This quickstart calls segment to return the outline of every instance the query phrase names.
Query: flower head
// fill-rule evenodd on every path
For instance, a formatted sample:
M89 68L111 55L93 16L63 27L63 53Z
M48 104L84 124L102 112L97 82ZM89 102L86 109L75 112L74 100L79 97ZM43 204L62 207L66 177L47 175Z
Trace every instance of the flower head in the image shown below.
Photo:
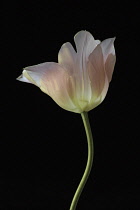
M58 105L66 110L71 111L77 113L81 113L84 111L89 111L96 107L103 101L105 97L111 80L116 58L115 53L114 44L114 38L110 38L103 41L95 40L89 32L85 31L80 31L75 35L74 39L76 46L76 52L72 45L68 42L63 44L58 54L58 63L52 62L47 62L36 65L31 66L24 68L21 76L16 79L24 82L31 83L39 87L42 91L50 96Z

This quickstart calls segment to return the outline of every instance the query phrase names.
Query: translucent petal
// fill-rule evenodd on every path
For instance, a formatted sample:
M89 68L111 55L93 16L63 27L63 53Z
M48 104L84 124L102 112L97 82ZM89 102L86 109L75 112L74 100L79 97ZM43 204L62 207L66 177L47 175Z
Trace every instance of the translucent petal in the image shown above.
M103 54L105 66L105 69L109 82L111 81L114 68L116 59L114 44L114 42L115 38L110 38L105 40L101 43L101 45Z
M104 62L106 62L108 55L111 54L115 55L115 51L114 44L115 38L109 38L101 42L101 45L100 43L103 52Z
M31 83L32 82L28 79L27 78L24 74L25 73L25 69L22 74L16 79L23 82Z
M77 33L74 38L77 50L77 53L80 58L84 52L84 57L85 55L87 61L88 57L90 54L96 47L100 42L99 40L95 40L93 36L92 36L90 32L86 31L81 31Z
M68 69L70 73L73 74L74 68L76 57L77 56L75 51L72 45L68 42L64 44L63 44L58 54L58 60L59 64L60 64L66 68L67 71Z
M97 98L100 95L103 89L105 81L105 68L103 58L102 50L100 45L99 44L91 54L89 57L88 68L88 72L91 83L91 84L93 95L96 94Z
M116 56L112 54L108 54L110 55L108 56L106 61L105 64L105 69L109 82L111 81L113 72L114 70L115 63L116 61Z
M75 83L73 77L69 75L67 71L59 64L51 62L52 63L45 63L33 66L27 67L25 68L26 74L32 83L37 85L40 89L51 97L58 105L67 110L79 113L80 111L78 106L74 104L76 103L75 96Z

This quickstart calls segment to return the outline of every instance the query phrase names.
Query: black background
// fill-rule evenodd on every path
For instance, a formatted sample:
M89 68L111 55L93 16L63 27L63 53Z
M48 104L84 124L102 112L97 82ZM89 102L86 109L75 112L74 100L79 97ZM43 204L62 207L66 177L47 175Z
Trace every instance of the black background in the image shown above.
M2 107L0 110L2 118L1 134L4 134L1 139L2 158L1 158L0 187L2 195L0 205L0 209L69 209L72 198L83 173L86 164L87 152L86 138L82 122L81 115L66 111L57 106L53 100L42 92L36 87L32 85L16 81L15 78L21 74L23 68L27 66L49 61L57 62L58 52L62 44L68 41L74 44L73 38L76 33L81 30L86 30L91 32L96 39L103 40L110 37L116 37L115 44L117 59L112 81L110 85L108 93L103 103L95 109L89 112L89 116L93 133L95 152L94 163L91 174L78 203L77 210L108 209L140 209L140 163L139 107L138 103L139 97L139 72L138 31L139 23L138 4L108 2L78 1L38 1L18 1L15 3L11 2L5 2L2 17L3 24L1 32L3 36L1 43L3 44L2 52L4 64L1 69L1 79Z

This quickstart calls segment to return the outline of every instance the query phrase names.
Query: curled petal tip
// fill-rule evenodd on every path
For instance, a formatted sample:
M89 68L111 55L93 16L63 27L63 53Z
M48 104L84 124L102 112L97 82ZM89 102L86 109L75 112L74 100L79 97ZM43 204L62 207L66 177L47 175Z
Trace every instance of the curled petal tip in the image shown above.
M18 77L17 76L16 80L28 83L32 83L31 82L28 78L26 71L27 70L23 70L22 74Z
M20 75L20 76L16 78L16 80L21 81L23 81L23 83L26 78L23 77L23 74Z
M22 77L22 75L20 75L20 76L16 78L16 80L21 81Z

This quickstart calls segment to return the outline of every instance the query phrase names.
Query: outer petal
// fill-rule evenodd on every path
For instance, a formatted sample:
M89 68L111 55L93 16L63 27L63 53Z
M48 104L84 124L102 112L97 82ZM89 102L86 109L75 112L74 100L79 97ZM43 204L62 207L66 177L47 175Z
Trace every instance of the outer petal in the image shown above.
M73 77L68 74L66 70L61 67L62 66L57 65L57 67L51 71L50 71L43 76L41 80L41 90L48 93L51 98L60 106L64 109L70 111L78 113L82 112L81 111L80 107L79 107L75 93L76 92L75 87L75 81Z
M76 53L72 45L68 42L64 44L63 44L58 54L58 62L68 70L69 70L70 73L73 74L75 62L77 54Z
M93 94L96 94L97 98L101 93L102 92L105 82L105 75L106 77L105 70L103 56L101 47L99 44L95 49L90 55L89 57L88 68L89 77L91 82L92 90Z
M116 59L115 53L114 42L115 38L110 38L105 40L101 43L101 45L104 58L105 68L105 69L109 82L111 81L114 68Z
M31 83L39 87L40 87L40 80L44 75L47 71L50 71L50 67L52 67L53 66L55 68L54 66L57 65L56 63L52 62L44 62L46 63L42 63L37 65L29 66L25 68L24 69L21 76L17 78L19 80L25 82Z
M96 95L93 96L89 105L85 110L85 111L89 111L96 107L100 104L101 104L101 103L104 99L106 95L108 90L109 84L107 76L105 76L105 81L103 89L101 93L97 98Z
M114 44L115 38L109 38L101 42L101 46L103 53L104 58L104 62L106 62L108 55L111 54L115 55L115 51Z
M105 69L109 82L111 81L114 68L116 60L116 56L112 54L110 54L107 59L105 65Z
M25 69L22 74L16 79L23 82L31 83L32 82L28 80L26 76L25 78L24 71L25 73Z
M51 63L44 63L37 65L28 67L27 66L23 72L24 76L25 77L33 84L37 85L41 90L49 95L58 105L67 110L73 112L80 113L81 111L75 103L76 103L75 96L75 83L73 77L69 75L67 71L60 65L56 63L50 62Z
M100 45L99 44L91 54L89 57L88 65L87 70L89 74L90 82L91 80L92 96L89 104L85 110L85 111L89 111L97 106L102 102L106 95L108 88L109 84L106 73L105 72L105 67L103 57L102 50Z

